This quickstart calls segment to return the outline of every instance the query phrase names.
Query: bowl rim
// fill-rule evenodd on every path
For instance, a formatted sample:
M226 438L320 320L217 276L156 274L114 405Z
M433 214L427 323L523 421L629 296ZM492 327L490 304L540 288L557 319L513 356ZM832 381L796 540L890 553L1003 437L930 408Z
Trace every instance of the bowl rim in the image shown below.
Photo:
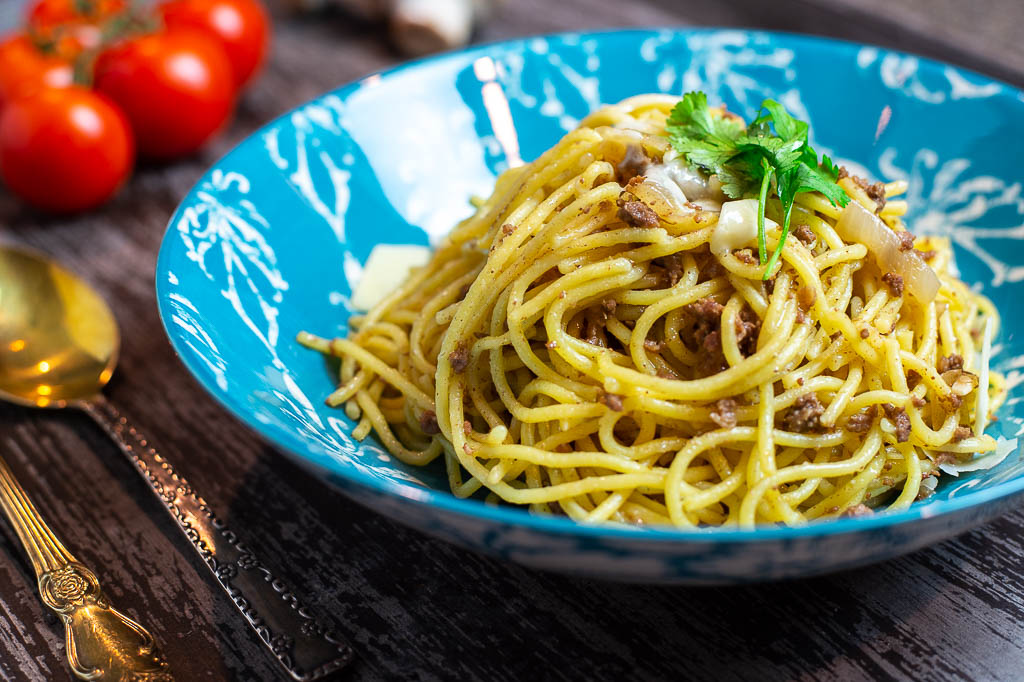
M846 536L879 529L901 526L978 507L1024 492L1024 474L987 488L970 490L958 497L913 505L905 510L852 518L814 520L799 526L768 526L751 529L712 527L685 528L581 523L564 516L542 516L512 505L491 505L472 498L457 498L452 493L403 481L374 477L347 466L330 467L310 457L308 446L289 431L264 424L223 391L217 390L205 377L200 362L184 351L183 339L172 330L167 275L177 224L187 206L191 205L200 186L229 159L301 108L332 95L345 100L370 78L382 78L458 58L462 58L500 48L509 51L526 48L532 41L584 40L624 36L642 37L734 33L756 36L802 46L847 50L873 48L892 54L916 59L927 69L951 68L984 82L998 84L1024 106L1024 92L1010 84L977 71L924 56L874 44L794 32L761 30L753 28L672 26L548 33L488 42L408 61L369 74L323 93L279 115L258 128L220 157L198 178L176 207L162 238L155 269L155 290L161 323L176 355L206 392L240 422L300 466L317 473L318 477L346 493L339 481L397 498L401 501L461 517L564 536L632 542L742 543L779 541L830 536ZM1007 456L1020 453L1020 448Z

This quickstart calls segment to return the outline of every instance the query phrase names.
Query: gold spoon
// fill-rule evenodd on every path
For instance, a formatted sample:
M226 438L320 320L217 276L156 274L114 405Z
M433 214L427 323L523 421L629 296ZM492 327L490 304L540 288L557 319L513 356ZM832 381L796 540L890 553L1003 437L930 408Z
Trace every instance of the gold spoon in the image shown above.
M354 654L347 642L324 623L319 622L292 590L258 559L253 549L224 524L182 476L142 437L101 393L115 370L120 342L116 320L103 299L82 280L39 254L0 244L0 399L24 405L47 408L77 407L91 416L115 441L165 505L187 538L260 638L294 679L311 681L345 667Z
M17 254L4 252L0 259L0 273L5 279L19 282L17 289L8 282L0 285L0 335L5 347L0 356L0 375L4 396L14 401L39 405L62 404L89 385L89 378L102 358L107 358L99 372L109 378L117 350L117 338L108 331L113 318L95 294L59 269L49 273L31 267L31 257L21 258ZM149 631L110 605L92 571L77 560L49 528L5 462L0 457L0 506L17 534L35 570L40 593L45 604L59 615L65 626L67 656L73 672L84 680L124 680L133 679L172 680L168 666ZM70 317L65 333L75 338L80 353L60 335L46 335L40 332L53 326L58 307L38 305L51 291L62 302L74 301L75 315ZM16 329L25 333L11 334Z

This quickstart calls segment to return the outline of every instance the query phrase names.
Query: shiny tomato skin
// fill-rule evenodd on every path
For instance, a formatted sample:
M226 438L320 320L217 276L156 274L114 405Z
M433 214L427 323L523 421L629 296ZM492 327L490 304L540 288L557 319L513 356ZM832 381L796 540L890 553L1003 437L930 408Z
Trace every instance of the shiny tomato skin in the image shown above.
M170 29L121 42L102 53L96 61L93 87L121 106L131 124L140 156L158 160L170 160L192 154L225 126L234 108L235 92L230 64L220 45L204 33L179 29Z
M115 105L103 96L78 86L61 89L45 89L12 100L0 116L0 175L9 189L27 202L47 212L64 214L82 211L95 207L113 196L129 176L134 160L134 145L128 121Z
M256 74L266 57L270 34L270 22L266 11L259 0L171 0L160 5L158 9L166 26L173 28L191 28L206 31L220 41L231 63L236 86L240 88Z
M73 79L73 71L71 65L66 61L53 56L43 55L25 35L14 35L0 43L0 113L3 109L5 102L32 91L47 87L57 88L70 86Z

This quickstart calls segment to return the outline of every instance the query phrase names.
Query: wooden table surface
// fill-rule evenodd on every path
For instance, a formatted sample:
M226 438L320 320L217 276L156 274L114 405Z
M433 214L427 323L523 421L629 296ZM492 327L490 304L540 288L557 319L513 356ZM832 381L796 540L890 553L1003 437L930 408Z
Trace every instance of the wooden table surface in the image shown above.
M24 209L0 188L0 238L39 247L88 277L114 305L124 334L123 361L107 395L149 433L219 513L289 579L334 615L357 649L357 660L343 676L355 680L440 679L582 679L1011 680L1024 678L1024 514L1019 511L953 541L883 564L822 578L736 589L687 589L607 584L538 573L484 558L417 534L347 501L258 439L205 394L175 358L159 323L153 289L154 261L166 221L181 197L209 164L264 121L336 85L397 62L381 29L337 15L289 19L277 8L274 57L226 136L197 157L168 167L142 167L121 196L101 211L75 219L48 220ZM281 674L184 538L114 445L83 415L0 407L0 450L74 552L97 571L115 604L146 622L158 636L180 680L273 680ZM1024 82L1024 49L1018 38L1024 7L1018 0L965 3L955 0L866 0L688 1L509 0L478 37L484 40L559 30L632 25L729 24L814 32L889 45L948 59L1020 85ZM68 679L62 630L56 618L40 604L29 566L7 532L0 534L0 678L14 680ZM0 0L0 22L9 20L13 0Z

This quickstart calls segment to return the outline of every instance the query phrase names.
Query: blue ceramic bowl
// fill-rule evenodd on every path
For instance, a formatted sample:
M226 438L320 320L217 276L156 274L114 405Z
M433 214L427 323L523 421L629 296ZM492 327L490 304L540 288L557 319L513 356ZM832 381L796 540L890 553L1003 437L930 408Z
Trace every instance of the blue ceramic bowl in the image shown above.
M732 30L641 30L549 36L483 46L398 67L338 89L272 122L218 162L186 197L169 224L155 274L160 311L169 337L184 363L213 396L269 441L368 507L438 537L530 566L626 580L725 583L809 575L884 559L949 538L1018 504L1024 489L1024 462L1015 451L998 468L943 481L935 496L903 512L752 531L713 529L691 531L578 525L565 518L533 516L525 510L452 497L440 469L408 467L393 459L372 439L359 444L351 438L352 422L322 400L335 387L322 358L293 342L297 331L344 336L351 288L374 244L429 243L470 213L469 196L488 194L496 175L516 156L532 160L596 107L640 93L700 90L750 119L764 97L774 97L812 124L817 148L875 178L909 180L910 224L917 233L952 235L964 278L985 291L1006 315L997 364L1016 384L1024 374L1024 321L1016 312L1024 293L1024 203L1020 154L1008 148L1024 134L1024 93L979 75L889 50L808 37ZM1014 392L989 432L1013 438L1024 431L1024 407Z

